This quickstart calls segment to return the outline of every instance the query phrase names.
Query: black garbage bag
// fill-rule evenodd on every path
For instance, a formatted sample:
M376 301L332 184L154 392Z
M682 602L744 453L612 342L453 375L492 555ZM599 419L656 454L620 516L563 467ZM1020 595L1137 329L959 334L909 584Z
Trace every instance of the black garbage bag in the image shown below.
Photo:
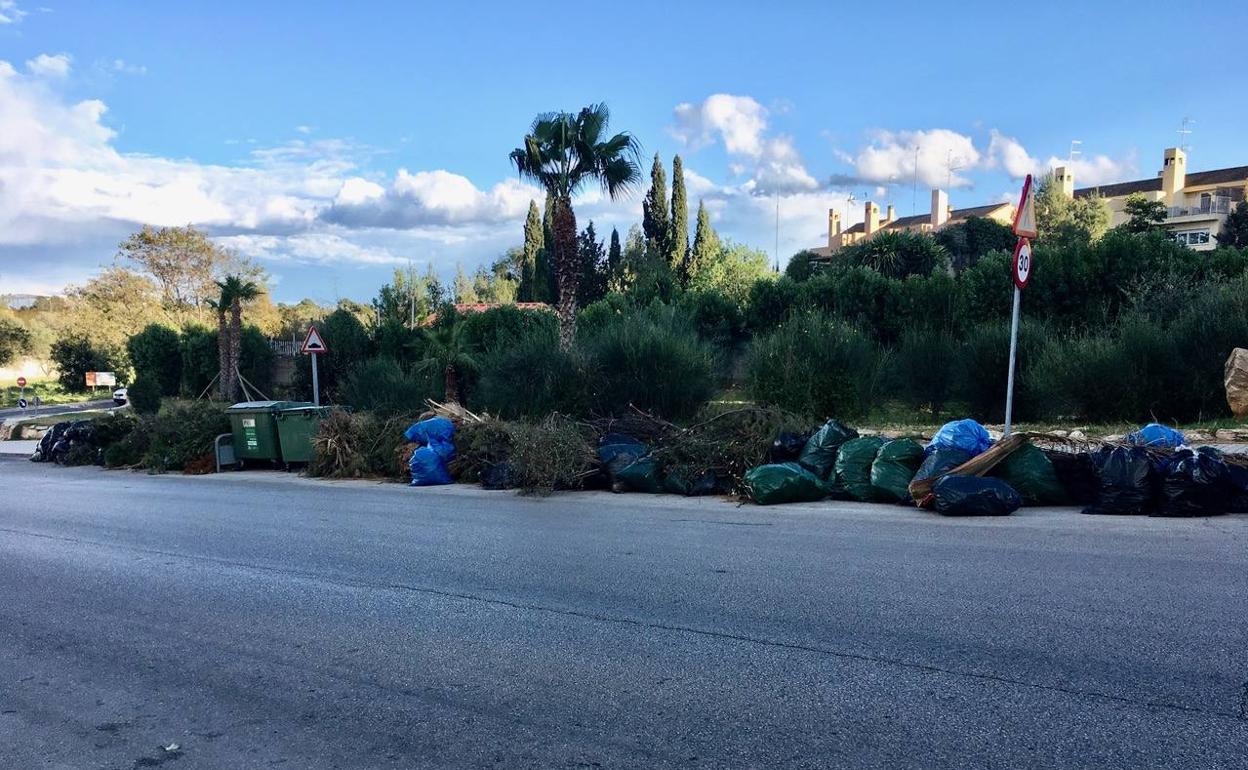
M1153 506L1155 471L1147 452L1144 447L1109 447L1093 456L1098 471L1099 491L1097 501L1082 512L1097 515L1140 515L1148 513Z
M881 446L872 464L870 472L870 482L874 490L876 499L887 502L912 502L908 487L924 459L924 448L918 443L910 439L897 439L886 443Z
M1227 513L1248 513L1248 468L1228 461L1227 466L1227 474L1224 484L1228 500Z
M1178 450L1170 460L1168 470L1161 483L1162 493L1161 505L1153 511L1152 515L1172 517L1190 517L1220 515L1227 513L1229 498L1227 493L1228 473L1227 465L1218 450L1208 447L1202 447L1194 451L1189 449Z
M692 481L677 473L668 473L663 480L663 488L665 492L687 496L698 496L724 494L729 491L729 483L725 480L721 479L711 470L700 472Z
M945 476L937 481L933 490L936 512L948 516L997 516L1011 514L1022 505L1021 496L1010 486L998 478L970 476Z
M816 474L821 479L828 479L833 469L839 448L846 442L857 437L857 431L835 420L829 420L814 433L806 442L798 458L799 463Z
M1069 500L1052 463L1043 451L1030 443L1025 443L1008 455L990 471L989 475L1003 480L1018 492L1025 505L1065 505Z
M927 454L912 480L913 481L921 481L939 477L970 460L975 456L971 452L955 448L937 448Z
M634 461L617 471L614 476L613 490L619 492L635 492L656 494L663 492L663 482L661 470L656 460L649 456L645 456Z
M510 462L504 461L487 466L479 473L482 488L490 490L501 490L512 489L516 487L514 468Z
M793 462L758 466L748 471L745 476L745 486L751 500L760 505L767 505L798 502L814 502L822 499L828 495L828 486L811 471L798 463Z
M809 432L799 434L785 431L779 434L768 453L769 463L779 463L796 461L813 433Z
M602 467L602 471L607 478L605 486L614 486L619 482L618 473L647 454L649 450L639 441L619 433L610 433L603 436L596 451L597 457Z
M1071 452L1056 450L1042 450L1050 462L1069 503L1074 505L1087 506L1094 504L1099 496L1099 481L1097 467L1090 452Z
M94 439L96 430L93 422L88 420L72 421L65 431L64 438L74 442L78 442L91 443Z
M838 452L834 466L834 480L832 491L833 497L861 502L878 502L876 491L871 482L872 466L879 451L886 441L877 435L852 439L844 443Z
M53 425L40 440L30 459L34 462L52 462L52 448L63 438L66 431L72 423L67 421Z

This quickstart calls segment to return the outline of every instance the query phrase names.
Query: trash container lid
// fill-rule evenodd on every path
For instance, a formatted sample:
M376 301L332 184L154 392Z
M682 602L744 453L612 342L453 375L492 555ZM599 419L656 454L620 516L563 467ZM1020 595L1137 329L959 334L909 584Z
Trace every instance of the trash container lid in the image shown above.
M318 406L311 404L307 404L300 402L283 402L293 404L290 406L283 406L275 407L274 410L279 416L284 415L313 414L314 413L324 415L328 414L330 408L326 406Z
M277 401L252 401L237 403L227 408L226 412L273 412L293 408L298 408L313 405L307 402Z

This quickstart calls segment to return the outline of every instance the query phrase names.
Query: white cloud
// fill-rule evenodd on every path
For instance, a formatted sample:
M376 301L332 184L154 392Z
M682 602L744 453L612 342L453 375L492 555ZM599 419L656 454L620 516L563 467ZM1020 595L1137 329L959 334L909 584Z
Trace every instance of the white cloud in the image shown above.
M1047 169L1063 166L1073 171L1075 187L1087 187L1131 180L1138 178L1138 169L1134 154L1117 160L1103 154L1087 157L1081 157L1071 160L1051 156L1045 165Z
M518 219L526 214L530 200L542 200L545 193L534 187L509 178L487 190L480 190L466 177L443 170L411 172L401 168L389 188L359 177L345 180L322 219L328 222L349 227L374 227L399 229L432 225L450 225L492 223Z
M146 66L134 64L119 58L112 61L111 66L112 71L120 74L141 76L147 74Z
M791 138L783 135L768 136L768 110L751 97L726 94L713 94L699 104L681 103L674 108L674 124L670 129L673 136L695 151L718 140L722 143L725 151L733 160L728 166L735 176L749 176L750 189L759 193L788 193L818 188L818 183L807 170Z
M981 163L981 153L975 147L970 137L947 129L932 129L915 131L875 131L870 143L849 160L862 180L888 183L909 181L917 175L918 181L928 187L956 187L971 186L971 180L960 172L974 168Z
M1004 135L996 129L992 129L990 142L985 163L986 168L1002 168L1012 179L1020 179L1039 170L1040 165L1038 160L1030 156L1022 145L1016 139Z
M53 54L41 54L26 62L27 69L32 75L49 78L65 78L70 74L72 57L66 53Z
M0 25L18 23L27 13L20 8L15 0L0 0Z
M306 125L299 125L295 127L295 131L302 134L306 135L311 134L313 130L310 126Z

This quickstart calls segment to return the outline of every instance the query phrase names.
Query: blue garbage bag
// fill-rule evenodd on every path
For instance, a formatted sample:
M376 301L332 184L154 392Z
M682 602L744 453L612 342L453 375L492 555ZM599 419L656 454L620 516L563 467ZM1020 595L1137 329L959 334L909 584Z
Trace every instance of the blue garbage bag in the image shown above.
M426 486L451 484L452 480L447 467L445 458L435 445L428 445L414 449L409 465L412 486Z
M986 430L977 422L971 419L963 419L955 421L948 422L939 429L925 450L926 455L930 455L938 449L958 449L968 453L973 457L987 450L993 442Z
M1130 445L1160 448L1177 448L1185 444L1185 436L1181 432L1157 423L1151 423L1137 431L1128 435L1126 440Z

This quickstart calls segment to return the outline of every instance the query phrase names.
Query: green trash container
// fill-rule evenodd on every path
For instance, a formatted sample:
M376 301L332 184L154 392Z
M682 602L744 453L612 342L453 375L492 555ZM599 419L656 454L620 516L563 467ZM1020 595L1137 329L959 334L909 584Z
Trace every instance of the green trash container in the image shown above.
M242 462L250 460L266 460L279 463L282 459L275 415L282 408L305 406L306 402L270 401L253 401L234 404L226 409L226 413L230 420L235 456Z
M282 458L285 463L306 463L311 461L314 455L313 440L319 429L321 422L328 414L328 408L311 405L293 405L276 410L275 416Z

